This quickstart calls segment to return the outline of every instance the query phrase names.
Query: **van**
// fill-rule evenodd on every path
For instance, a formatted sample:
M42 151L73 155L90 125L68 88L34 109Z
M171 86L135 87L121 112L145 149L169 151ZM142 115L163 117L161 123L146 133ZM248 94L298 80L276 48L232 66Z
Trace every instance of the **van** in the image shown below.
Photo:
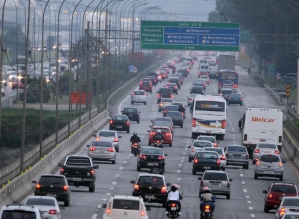
M209 67L209 65L208 61L210 60L204 59L200 59L199 62L200 65L208 65Z

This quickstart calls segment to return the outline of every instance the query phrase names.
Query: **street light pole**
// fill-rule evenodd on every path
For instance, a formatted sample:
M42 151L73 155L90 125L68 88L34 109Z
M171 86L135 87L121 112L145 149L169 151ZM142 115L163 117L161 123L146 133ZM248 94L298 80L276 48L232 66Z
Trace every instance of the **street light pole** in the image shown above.
M286 24L286 52L288 49L288 20L287 16L284 11L281 11L283 10L276 8L278 7L273 7L271 8L280 12L285 16Z

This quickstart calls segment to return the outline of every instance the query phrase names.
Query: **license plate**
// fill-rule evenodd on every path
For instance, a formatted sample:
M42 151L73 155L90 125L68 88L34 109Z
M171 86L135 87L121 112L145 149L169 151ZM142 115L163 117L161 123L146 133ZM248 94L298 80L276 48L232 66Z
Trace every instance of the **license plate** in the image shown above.
M145 195L145 198L148 199L155 199L155 196L147 195Z
M146 165L150 166L153 166L153 163L149 163Z
M273 152L269 151L262 151L262 153L268 153L268 154Z
M72 178L73 181L81 181L81 178L74 178L76 177Z
M235 158L241 158L241 155L234 155Z
M176 210L176 207L171 207L171 210Z
M122 128L122 126L118 126L115 128Z
M214 186L221 187L221 184L219 183L209 183L209 186Z
M204 169L210 169L210 167L204 167Z
M207 131L205 132L210 134L211 132L212 131Z
M274 174L274 171L265 171L262 173L269 174Z

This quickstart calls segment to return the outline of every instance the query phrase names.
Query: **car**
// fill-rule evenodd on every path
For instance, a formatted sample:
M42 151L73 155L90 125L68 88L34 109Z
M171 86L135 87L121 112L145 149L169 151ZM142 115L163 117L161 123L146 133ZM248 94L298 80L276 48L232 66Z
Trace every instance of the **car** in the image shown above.
M154 76L147 76L147 78L151 79L152 85L157 86L158 82L157 78Z
M156 72L152 72L148 73L147 77L152 76L154 76L157 84L158 84L159 80L159 74ZM160 79L161 81L161 78Z
M170 128L173 134L173 131L174 127L172 119L168 117L155 117L155 119L150 121L153 123L148 127L152 128L154 126L164 126Z
M198 151L195 155L193 160L192 163L193 163L192 172L193 175L196 175L197 172L203 172L206 170L220 170L221 168L220 163L221 163L217 153L216 152L204 151Z
M214 60L210 60L209 62L209 66L216 66L216 62Z
M199 79L204 80L209 86L210 80L208 75L200 75Z
M224 148L227 162L227 165L230 165L243 166L243 168L248 169L249 167L249 155L246 147L245 146L237 145L229 145Z
M299 197L283 197L279 206L276 211L275 215L275 219L281 219L281 217L287 213L299 213Z
M143 82L150 82L152 85L151 80L150 78L142 78L140 81L140 85L142 81Z
M165 157L168 155L164 153L163 149L154 147L142 147L139 155L137 158L137 171L141 171L141 169L145 168L149 169L153 168L153 164L156 163L158 164L158 168L163 170L163 174L165 171Z
M168 111L165 116L168 117L170 117L172 120L175 127L175 125L177 126L181 126L179 127L183 128L184 119L182 113L178 111Z
M168 74L169 74L167 70L165 69L160 69L159 72L163 80L168 79Z
M117 153L118 151L119 153L119 138L122 138L122 136L118 136L118 135L117 131L111 130L99 130L97 134L96 135L92 135L97 139L95 140L112 140L113 142L114 147Z
M8 205L2 206L1 210L0 211L0 218L3 219L28 219L39 219L43 218L42 216L39 208L35 206L25 206L18 204L16 205Z
M167 187L171 185L170 183L166 183L165 177L163 175L157 174L152 174L146 173L148 174L139 174L135 180L130 181L131 184L134 184L133 189L132 196L142 197L145 202L157 203L161 203L165 209L167 200L168 193L168 189Z
M113 141L111 140L95 140L89 145L86 146L89 148L87 156L88 155L94 161L111 161L112 164L115 164L116 160L116 150L113 144Z
M172 132L173 131L169 128L164 126L152 126L152 127L149 131L148 129L149 135L148 142L148 146L151 146L152 143L154 143L154 139L153 138L157 132L158 129L160 129L163 136L164 136L163 145L166 144L168 144L171 148L173 139Z
M197 138L197 140L201 140L210 141L213 145L214 147L218 147L219 141L216 140L216 136L199 135Z
M134 121L136 121L139 125L140 121L140 114L141 112L137 109L139 108L133 107L123 107L125 108L121 111L122 115L127 115L129 119L129 120Z
M193 86L202 86L204 89L205 92L206 88L206 82L203 80L196 80L193 82Z
M198 94L196 93L190 93L188 97L187 95L188 100L187 101L187 106L189 106L193 105L193 102L195 98Z
M283 179L284 169L283 164L286 161L282 161L279 155L273 154L261 154L259 158L257 160L255 164L254 171L254 179L258 179L258 177L262 177L262 176L279 178L281 182Z
M38 207L43 218L56 219L61 219L61 208L58 203L55 197L45 196L29 196L25 199L24 204L26 206L33 206Z
M222 96L226 101L227 103L228 101L230 94L232 94L233 92L233 90L229 88L222 88L220 92L220 93Z
M131 105L135 103L143 103L145 106L147 103L147 95L145 91L143 90L135 90L130 94L131 96Z
M295 210L295 211L294 212L292 208L291 210L290 208L290 211L287 213L286 213L283 215L282 216L280 219L299 219L299 214L296 210L295 208L294 210Z
M111 119L109 119L109 130L123 131L127 131L125 132L130 133L130 123L129 119L127 115L113 115Z
M8 78L10 82L15 81L17 81L19 73L18 75L17 71L10 71L8 77Z
M185 77L187 77L188 76L190 72L190 68L186 66L181 68L185 70L184 71L187 73L182 75Z
M227 100L228 105L233 104L239 104L241 107L243 104L243 98L244 98L241 94L235 93L231 93L228 97L228 102Z
M158 106L158 110L160 113L163 109L164 111L165 106L167 106L172 105L173 101L173 99L171 98L162 98Z
M219 156L220 162L222 164L220 164L222 172L223 171L225 171L226 167L226 157L224 151L224 149L219 147L206 147L202 150L205 151L214 151L218 153L218 158Z
M179 68L177 71L177 73L180 73L184 76L182 77L187 77L187 76L189 72L188 73L187 68Z
M276 182L272 182L268 188L268 190L263 190L263 193L266 194L264 201L264 211L265 213L269 213L269 211L273 209L277 209L280 204L283 197L293 197L298 196L298 190L295 184L293 183Z
M144 91L152 93L152 83L147 81L141 81L139 84L139 90L144 90Z
M192 86L190 89L190 95L191 93L195 93L199 94L204 95L204 88L201 86Z
M5 94L6 86L2 84L1 85L1 95L4 96L5 96Z
M233 180L231 179L229 179L227 172L223 171L207 170L203 173L203 176L198 178L200 181L199 196L200 198L203 193L204 189L204 187L209 187L213 195L219 195L226 196L226 199L230 199L230 191L231 185L230 185Z
M215 70L211 70L210 69L209 74L210 79L218 79L218 72Z
M175 105L168 105L170 106L166 106L163 111L163 116L165 117L168 111L178 111L179 107Z
M208 65L200 65L198 68L199 72L198 70L198 77L203 76L201 75L205 75L209 76L209 73L210 69Z
M168 81L168 83L173 83L177 84L177 86L180 91L181 87L181 83L179 78L177 77L171 77Z
M173 98L172 91L172 89L170 88L160 88L157 92L157 104L159 104L160 103L162 98Z
M42 174L39 179L38 181L33 181L31 182L35 184L34 195L35 196L44 196L53 195L58 200L56 201L60 201L64 202L64 206L69 206L70 204L70 190L67 179L64 175L54 174Z
M202 151L205 147L213 147L212 143L208 141L200 140L195 140L193 141L191 146L189 145L186 146L189 148L189 157L188 159L190 163L194 158L196 154L198 151Z
M17 89L24 89L24 85L20 82L13 82L12 85L12 90Z
M253 149L252 158L252 164L255 164L257 160L260 156L262 154L278 154L280 153L276 144L272 143L264 142L259 142L256 146L254 150Z
M164 87L167 88L168 88L172 90L172 93L176 93L174 94L178 95L178 87L176 83L169 83Z
M137 197L125 195L112 195L109 200L107 204L102 204L101 208L106 208L105 211L103 215L103 219L123 219L127 218L134 219L149 219L149 217L147 211L150 211L150 208L145 206L144 202L142 197Z
M176 73L172 76L174 77L178 77L180 79L181 85L183 85L184 79L184 77L182 73Z

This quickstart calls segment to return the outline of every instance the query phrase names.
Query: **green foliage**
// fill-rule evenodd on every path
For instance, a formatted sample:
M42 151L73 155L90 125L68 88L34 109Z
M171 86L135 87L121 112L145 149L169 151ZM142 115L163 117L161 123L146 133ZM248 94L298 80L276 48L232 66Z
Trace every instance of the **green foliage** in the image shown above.
M208 21L211 22L220 22L220 15L218 11L213 11L209 13Z
M18 56L19 55L24 55L25 47L25 34L22 29L22 27L20 24L15 26L16 25L11 26L9 25L5 26L4 33L4 37L3 35L4 41L4 49L10 48L10 52L11 51L15 52L12 54L10 54L13 58ZM18 42L18 53L20 54L17 54L17 40Z

